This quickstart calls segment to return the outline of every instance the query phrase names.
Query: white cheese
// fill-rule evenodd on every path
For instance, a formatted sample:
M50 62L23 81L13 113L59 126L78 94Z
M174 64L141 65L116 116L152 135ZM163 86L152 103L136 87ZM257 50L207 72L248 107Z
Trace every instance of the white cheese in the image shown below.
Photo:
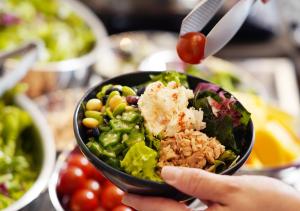
M138 104L141 113L145 120L145 124L148 130L154 135L161 135L165 137L170 137L174 136L177 132L182 131L186 129L193 129L200 130L206 127L203 121L203 112L200 110L196 110L193 108L187 108L188 104L188 100L194 97L193 91L184 87L185 86L180 86L174 82L170 82L167 86L160 82L153 82L148 85L144 93L140 98Z

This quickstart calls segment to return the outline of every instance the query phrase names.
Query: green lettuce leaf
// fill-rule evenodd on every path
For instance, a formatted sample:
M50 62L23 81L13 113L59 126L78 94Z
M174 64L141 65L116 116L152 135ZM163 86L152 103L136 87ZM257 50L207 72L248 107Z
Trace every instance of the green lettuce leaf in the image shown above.
M189 86L187 80L187 76L178 72L174 71L167 71L157 75L150 75L151 81L152 82L159 81L163 83L165 85L167 85L169 82L174 81L177 83L181 84L181 85L186 87L187 89Z
M121 162L121 166L127 173L139 178L146 179L154 181L162 181L160 177L156 174L155 169L157 165L157 152L154 150L150 148L145 145L145 142L138 142L129 149L124 158Z

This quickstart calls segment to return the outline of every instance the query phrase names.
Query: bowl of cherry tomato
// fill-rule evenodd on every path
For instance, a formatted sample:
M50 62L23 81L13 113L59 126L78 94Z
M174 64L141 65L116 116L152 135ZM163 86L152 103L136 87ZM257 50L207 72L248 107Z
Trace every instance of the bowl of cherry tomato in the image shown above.
M56 167L49 184L49 193L52 204L57 211L133 211L133 209L122 204L121 202L124 192L118 188L106 179L99 170L96 169L81 153L76 147L72 152L64 152L59 156Z

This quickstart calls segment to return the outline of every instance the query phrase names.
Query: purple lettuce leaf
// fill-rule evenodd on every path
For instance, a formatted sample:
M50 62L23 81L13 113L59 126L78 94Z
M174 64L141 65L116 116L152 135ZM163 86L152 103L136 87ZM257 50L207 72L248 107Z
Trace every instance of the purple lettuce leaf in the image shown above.
M10 195L9 194L7 187L5 184L6 183L1 183L0 186L0 193L6 196Z
M0 16L0 26L9 26L19 24L21 20L20 18L12 14L6 13L1 13Z

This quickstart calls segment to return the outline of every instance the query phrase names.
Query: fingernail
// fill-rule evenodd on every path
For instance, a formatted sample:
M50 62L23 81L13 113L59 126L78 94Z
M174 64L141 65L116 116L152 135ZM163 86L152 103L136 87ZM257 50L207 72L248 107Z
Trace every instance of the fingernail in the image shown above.
M182 169L180 167L166 166L162 168L161 175L166 182L170 184L174 184L178 179L178 177L179 179L182 172Z

